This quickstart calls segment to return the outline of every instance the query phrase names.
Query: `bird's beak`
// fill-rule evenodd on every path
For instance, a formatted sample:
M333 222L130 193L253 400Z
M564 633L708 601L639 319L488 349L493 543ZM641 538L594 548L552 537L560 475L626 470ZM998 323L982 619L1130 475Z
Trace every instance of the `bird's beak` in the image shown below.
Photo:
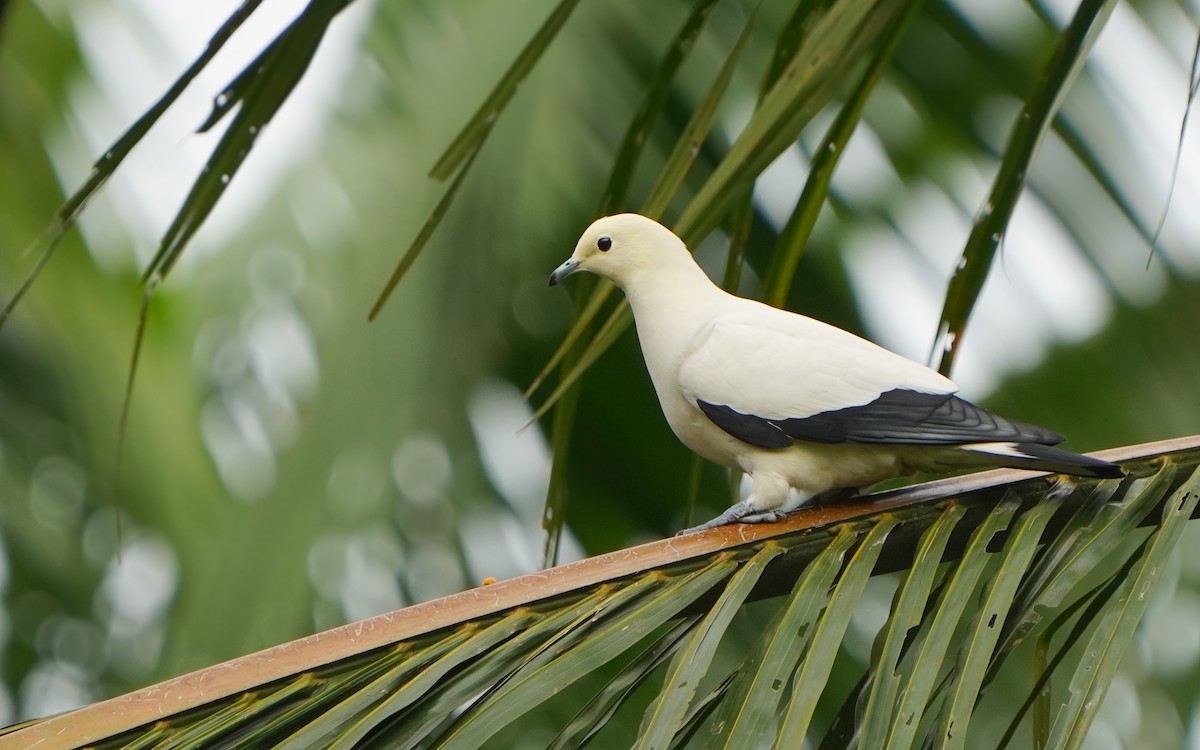
M557 284L566 277L579 270L579 261L573 258L566 261L553 271L549 279L549 286L553 286Z

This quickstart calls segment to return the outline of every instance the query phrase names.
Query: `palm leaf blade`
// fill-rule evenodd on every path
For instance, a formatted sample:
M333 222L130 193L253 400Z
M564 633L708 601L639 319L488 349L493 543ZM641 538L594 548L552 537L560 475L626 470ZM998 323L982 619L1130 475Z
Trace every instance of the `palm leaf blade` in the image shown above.
M642 210L645 215L656 219L663 214L680 187L702 144L712 128L719 105L729 84L743 48L753 28L755 16L751 15L747 20L741 32L705 96L695 109L687 125L677 140Z
M816 22L789 65L782 73L728 153L683 212L676 225L676 232L690 246L708 234L726 214L733 203L777 156L793 142L803 127L833 97L834 72L852 67L865 47L874 40L891 19L895 4L887 0L841 0L832 5Z
M965 508L955 503L946 508L941 517L925 531L919 544L911 574L898 591L895 606L886 629L886 637L873 669L871 688L861 720L861 743L863 747L882 747L892 716L893 707L900 686L899 663L908 633L919 626L934 582L934 578L952 532L965 513Z
M1200 471L1193 473L1184 486L1175 491L1163 509L1162 524L1154 533L1149 546L1122 585L1121 589L1100 614L1099 622L1069 685L1070 701L1060 712L1051 731L1050 746L1074 748L1081 745L1092 718L1101 706L1107 688L1149 602L1148 594L1161 573L1167 556L1182 532L1185 521L1191 518L1200 497Z
M841 570L844 556L858 538L858 534L848 527L842 527L838 534L807 568L798 581L777 625L765 633L753 663L755 669L742 668L742 674L752 677L749 686L740 692L745 696L733 715L718 722L717 731L729 735L722 745L727 748L744 747L763 736L776 720L776 712L787 677L793 672L812 631L812 624L827 601L836 575Z
M586 673L668 635L672 618L685 623L638 664L631 661L624 685L645 679L679 643L691 642L700 656L693 671L678 657L674 668L692 684L712 676L704 654L725 624L712 613L721 585L761 552L773 559L743 579L753 598L795 592L740 672L696 701L675 699L668 745L703 731L715 709L714 738L722 739L735 703L742 725L770 724L766 704L743 706L746 697L731 691L736 683L757 701L774 668L805 676L791 696L804 713L828 678L828 667L858 590L870 574L912 567L923 532L961 514L955 525L972 539L953 533L942 557L954 561L937 604L924 615L920 635L901 661L891 747L911 746L916 730L942 722L947 701L929 701L945 663L946 644L955 627L1004 610L975 601L984 569L1005 555L986 549L997 532L1012 527L1007 555L1032 556L1045 541L1073 549L1078 538L1061 532L1072 514L1117 480L1064 486L1024 473L1004 470L928 483L842 505L811 508L780 524L726 528L652 544L479 589L284 646L122 698L11 729L0 737L0 748L28 746L50 735L59 746L197 745L216 737L234 747L274 745L293 735L297 747L317 746L339 736L347 747L413 747L431 742L448 747L474 747ZM1142 610L1132 601L1148 590L1183 521L1194 513L1195 476L1186 484L1179 470L1200 465L1200 437L1105 454L1142 479L1124 482L1126 502L1116 508L1137 517L1133 525L1165 522L1142 558L1132 557L1127 576L1114 575L1118 596L1083 595L1108 613L1098 627L1087 624L1080 638L1103 637L1114 660ZM574 736L587 738L603 728L608 714L636 696L620 685ZM846 546L864 537L822 615L816 617ZM1075 708L1057 715L1056 732L1081 733L1092 716ZM792 629L809 619L817 626L803 657L790 656ZM1167 513L1146 515L1145 498L1162 491L1172 497ZM1017 590L1023 560L1013 565L993 599ZM973 648L972 682L978 682L993 649ZM933 576L934 552L929 545L910 581ZM490 648L471 638L504 621L511 638L495 630ZM707 616L717 625L706 638L691 623ZM1047 670L1075 669L1073 660L1055 658ZM973 706L973 691L962 687L961 711ZM518 627L526 610L539 613L529 627ZM744 592L724 599L729 612ZM1095 525L1095 534L1109 533L1107 522ZM1052 549L1046 560L1061 561L1065 556ZM789 729L806 723L792 715ZM759 663L780 657L781 666ZM763 553L772 544L786 551Z
M701 0L696 4L668 48L647 90L642 102L628 127L614 158L612 171L599 201L601 215L608 214L623 206L644 146L649 140L650 133L664 106L680 67L690 52L699 34L716 5L718 0Z
M934 353L941 352L939 372L949 373L961 344L966 322L981 291L993 258L1025 183L1025 176L1048 128L1089 51L1115 4L1112 0L1084 0L1059 38L1059 42L1037 86L1027 99L1014 125L990 194L974 225L947 291Z
M1034 509L1020 516L1000 553L999 567L989 582L984 605L976 614L970 637L963 642L962 653L954 673L953 692L938 741L943 747L963 748L967 734L967 726L984 678L986 669L1017 587L1037 547L1028 540L1039 538L1055 509L1052 498L1045 498Z
M230 86L214 106L213 112L202 128L208 128L238 102L242 107L222 137L161 240L155 256L145 271L144 280L165 278L197 231L214 207L254 146L260 132L274 117L306 72L329 25L346 4L343 0L314 0Z
M263 0L245 0L211 37L205 49L154 104L110 146L94 164L86 181L64 202L43 234L46 245L37 262L13 296L0 311L0 328L48 262L63 235L74 223L94 195L101 190L126 157L223 47L228 40L256 10Z
M682 577L646 597L645 603L601 626L575 649L567 651L564 655L525 675L519 675L499 692L483 703L478 710L463 715L470 720L460 722L437 746L455 750L477 747L495 731L545 700L545 686L552 685L563 687L623 652L730 574L737 565L727 559L718 559L712 564L696 572Z
M844 569L825 613L809 646L809 655L795 676L792 702L784 716L776 748L799 747L807 731L816 703L829 676L837 650L836 645L841 641L849 622L851 613L863 590L889 534L899 521L894 516L884 515L872 528Z
M1015 610L1021 616L1006 623L997 655L1002 658L1016 648L1021 642L1041 621L1044 612L1058 610L1081 582L1093 571L1102 567L1134 530L1139 522L1166 494L1174 476L1174 468L1169 464L1154 476L1143 481L1144 485L1128 506L1120 510L1109 502L1111 494L1098 489L1094 499L1080 508L1082 526L1068 527L1049 547L1042 560L1038 562L1019 593Z
M352 698L340 702L338 706L307 726L302 732L278 746L285 749L308 746L321 742L330 747L350 747L386 716L401 710L413 702L459 665L494 647L528 624L532 617L528 610L519 610L473 636L467 632L460 633L458 639L447 639L424 654L426 660L437 658L436 662L427 666L403 662L361 689ZM419 668L419 676L406 679ZM379 702L379 696L390 696L385 702ZM328 741L336 735L336 741Z
M555 38L578 4L579 0L562 0L524 48L476 113L462 129L431 170L430 175L437 179L445 179L452 174L479 150L500 113L504 110L519 86Z
M646 593L647 586L636 583L616 591L603 587L568 607L559 608L536 621L533 625L502 645L487 652L472 669L460 672L451 679L437 684L420 697L420 701L403 714L403 721L394 723L385 730L389 743L397 747L414 747L435 731L451 715L474 697L496 689L529 664L548 645L573 635L581 622L598 612L617 607Z
M784 551L784 547L768 543L735 574L714 606L687 639L682 649L676 654L673 667L664 682L664 689L647 714L647 724L642 732L638 747L648 750L666 747L678 728L684 724L688 707L702 677L706 673L721 637L762 573L765 565Z
M987 547L994 536L1007 527L1018 506L1011 498L997 506L975 530L966 551L957 566L937 605L936 612L923 641L919 645L913 662L914 666L900 694L898 710L893 720L887 743L888 748L910 748L920 725L920 718L930 700L954 631L975 592L976 585L990 556Z
M560 733L550 747L556 750L585 746L614 714L627 695L662 665L678 648L684 637L698 623L698 617L690 617L682 620L636 658L598 693Z

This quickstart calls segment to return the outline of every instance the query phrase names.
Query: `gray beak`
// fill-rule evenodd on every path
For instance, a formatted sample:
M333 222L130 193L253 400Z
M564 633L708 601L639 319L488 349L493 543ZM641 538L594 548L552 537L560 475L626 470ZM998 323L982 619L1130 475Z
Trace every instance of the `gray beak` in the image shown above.
M574 259L568 259L552 272L549 279L549 286L554 286L566 277L579 270L579 261Z

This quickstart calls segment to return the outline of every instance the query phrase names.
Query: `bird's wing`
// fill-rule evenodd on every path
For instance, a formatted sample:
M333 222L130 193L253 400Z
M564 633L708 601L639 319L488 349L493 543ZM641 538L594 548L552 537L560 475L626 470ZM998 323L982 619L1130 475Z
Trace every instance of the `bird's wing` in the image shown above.
M710 420L732 436L764 448L785 448L794 440L923 445L949 445L985 442L1059 443L1061 437L1037 427L1004 419L955 396L956 385L932 370L842 330L814 320L764 306L718 316L698 335L681 364L678 383L686 398L696 404Z

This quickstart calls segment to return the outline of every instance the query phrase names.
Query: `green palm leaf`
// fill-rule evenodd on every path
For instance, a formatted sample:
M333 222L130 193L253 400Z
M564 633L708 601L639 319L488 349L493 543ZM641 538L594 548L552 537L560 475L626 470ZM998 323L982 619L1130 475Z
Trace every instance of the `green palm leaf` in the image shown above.
M77 711L12 728L0 738L0 747L207 747L479 747L518 718L543 711L560 695L597 700L562 729L580 745L603 736L613 715L639 711L646 717L638 741L643 747L738 746L775 737L777 747L794 747L804 736L819 742L825 729L812 723L814 706L850 668L863 677L847 702L861 705L852 734L877 746L910 747L922 736L946 748L1000 740L986 734L996 723L971 723L986 689L989 667L1019 674L1029 668L1002 646L1006 623L1016 619L1027 636L1086 602L1099 616L1083 620L1061 650L1086 640L1083 652L1049 661L1048 671L1066 681L1066 700L1053 708L1049 747L1077 747L1136 628L1165 561L1200 498L1200 436L1106 452L1132 472L1126 480L1064 482L1007 470L948 479L801 512L781 524L726 528L634 548L463 593L284 645ZM870 575L907 570L866 668L843 662L847 625ZM1066 594L1030 597L1019 592L1055 590L1045 582L1120 521L1126 539L1092 567L1111 582L1099 589L1078 579ZM752 644L731 636L743 609L761 598L779 611ZM662 675L655 696L629 688ZM609 684L589 679L624 660ZM1026 704L987 708L1020 718ZM719 667L731 657L741 662L732 674ZM1034 607L1043 610L1037 624L1024 619Z
M0 312L1 327L50 259L66 231L71 228L90 200L104 185L133 149L213 58L260 4L262 0L246 0L211 38L205 50L172 85L166 93L113 143L95 163L87 179L57 211L50 225L43 232L45 246L39 259L24 281Z
M949 373L962 342L967 320L981 292L991 264L1025 184L1025 177L1048 129L1064 99L1067 90L1081 69L1088 53L1115 6L1115 0L1083 0L1070 23L1061 34L1056 48L1038 84L1030 94L1015 123L991 192L979 214L963 252L961 261L947 291L935 352L942 351L939 369L944 374Z

